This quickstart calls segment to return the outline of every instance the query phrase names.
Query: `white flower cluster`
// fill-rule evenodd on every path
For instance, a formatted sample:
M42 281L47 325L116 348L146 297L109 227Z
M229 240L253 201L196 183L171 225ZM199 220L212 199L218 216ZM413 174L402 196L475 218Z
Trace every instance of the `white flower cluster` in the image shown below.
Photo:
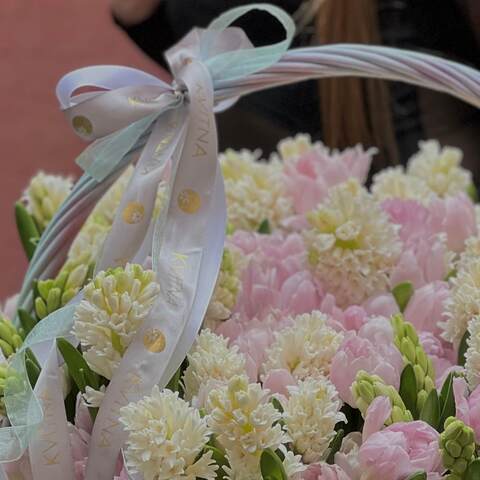
M112 270L99 272L95 279L84 288L84 298L77 307L75 311L73 333L80 342L82 347L84 357L92 369L106 378L111 379L114 371L118 365L125 350L129 345L144 319L148 314L160 290L153 271L143 269L140 265L132 264L127 264L124 269L120 267Z
M275 333L275 340L266 352L266 361L263 366L265 374L274 369L287 369L296 379L303 380L309 377L325 376L329 374L331 361L343 339L343 335L327 325L328 316L318 311L314 311L308 314L299 315L292 320L292 325Z
M410 199L416 200L423 204L427 204L436 197L445 197L455 195L461 192L467 193L472 183L472 177L469 171L461 167L463 154L460 149L452 147L441 147L438 141L430 140L419 144L420 150L409 159L406 170L401 166L392 167L385 169L374 176L371 190L376 199L380 201L391 198Z
M480 315L476 315L469 321L468 327L469 337L467 341L468 347L465 356L466 357L465 368L467 379L471 390L473 391L480 383Z
M178 393L167 390L161 392L155 386L151 395L136 403L131 403L121 409L120 421L128 433L125 454L128 468L143 475L144 480L195 480L199 478L207 480L212 480L216 478L215 472L218 467L212 459L212 452L203 450L209 440L210 432L206 420L200 416L200 412L192 407L185 401L178 397Z
M277 450L289 441L289 437L285 434L279 421L283 415L268 401L268 392L262 389L261 384L250 384L246 375L233 377L228 383L211 391L207 403L208 423L220 444L225 448L227 458L229 462L228 475L230 480L262 480L260 469L260 457L265 449ZM303 470L298 457L290 455L285 458L285 469L293 473Z
M468 262L461 262L457 275L450 279L451 287L451 293L445 304L446 312L446 321L439 324L442 329L442 337L446 340L458 346L466 330L471 319L480 314L480 258L470 258Z
M284 420L287 431L293 442L295 451L303 455L303 460L307 463L317 462L321 460L335 434L334 428L337 422L346 421L346 417L340 411L342 404L332 383L325 376L316 378L309 378L299 382L298 386L289 387L289 397L285 405Z
M311 141L311 137L306 134L298 134L294 137L289 137L284 139L279 142L278 147L278 151L280 154L283 161L287 160L297 158L312 150L314 146Z
M388 275L394 267L400 253L401 245L397 232L397 227L390 222L387 216L370 194L353 178L332 188L325 202L309 213L307 217L312 228L303 234L308 248L308 259L316 275L321 281L327 292L335 293L338 306L345 306L353 304L360 304L373 293L388 289Z
M413 156L408 162L407 173L412 176L422 179L434 193L441 197L453 195L462 192L466 193L472 182L472 177L470 172L460 166L462 160L463 154L460 149L449 146L442 148L437 140L430 140L425 142L420 142L420 151Z
M236 346L228 347L228 340L221 336L215 334L205 328L198 337L195 344L187 356L188 360L188 366L184 374L183 379L185 390L185 398L191 401L193 397L198 397L200 393L206 393L213 384L226 383L232 376L245 374L245 359ZM205 395L200 395L201 399L197 399L202 405Z
M233 309L235 306L240 289L241 284L239 276L239 261L237 258L239 255L235 250L225 247L223 254L222 261L214 292L207 311L204 321L204 326L214 329L220 322L229 318Z
M396 166L385 169L374 175L371 190L374 197L379 201L381 201L392 198L405 199L411 199L416 200L423 204L427 204L431 200L433 193L423 179L405 174L404 166Z
M228 150L219 158L225 182L228 220L230 226L235 229L257 230L264 220L268 220L270 226L274 227L278 226L281 220L289 216L292 211L291 201L284 196L283 168L281 163L277 161L265 162L259 162L257 153L246 150L239 151Z
M28 187L25 192L24 197L26 204L27 211L32 215L41 231L45 229L62 203L70 193L73 184L71 178L54 175L50 175L40 171L32 178Z

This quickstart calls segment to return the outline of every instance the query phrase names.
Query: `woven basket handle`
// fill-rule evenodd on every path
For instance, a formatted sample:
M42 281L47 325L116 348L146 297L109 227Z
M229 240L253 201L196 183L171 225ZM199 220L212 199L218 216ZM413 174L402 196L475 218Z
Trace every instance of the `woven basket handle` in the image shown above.
M350 44L336 44L332 45L290 50L274 66L241 80L232 80L215 83L216 96L218 100L245 95L252 92L314 78L340 77L355 76L399 81L447 93L463 100L472 105L480 107L480 72L470 67L438 57L426 54L386 47Z

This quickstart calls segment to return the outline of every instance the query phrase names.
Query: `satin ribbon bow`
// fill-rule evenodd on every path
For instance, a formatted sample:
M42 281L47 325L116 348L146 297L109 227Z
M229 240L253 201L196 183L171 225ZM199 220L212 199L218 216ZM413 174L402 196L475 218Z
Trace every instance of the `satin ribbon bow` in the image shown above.
M127 350L109 385L92 433L86 479L112 480L119 451L126 437L118 423L118 411L121 406L148 393L153 385L165 386L188 352L199 330L214 287L223 251L226 210L222 179L217 160L217 140L214 111L226 108L236 101L227 94L229 84L276 63L287 50L295 31L294 22L282 9L266 4L253 4L230 10L212 22L206 30L195 29L165 54L175 79L170 85L147 73L127 67L109 66L88 67L69 73L61 79L56 89L61 107L78 135L92 143L76 161L85 172L42 236L26 275L19 302L25 308L32 307L31 280L51 276L63 260L69 241L75 234L92 204L103 194L132 160L136 161L134 173L122 199L96 268L100 270L132 261L141 263L150 255L162 289L162 295ZM12 427L0 428L0 461L11 461L21 456L32 437L42 428L44 403L37 394L58 372L55 345L55 338L66 336L75 342L71 335L75 305L81 298L81 292L69 305L53 313L37 324L13 359L12 366L16 371L15 382L6 382L5 403ZM276 44L254 48L242 30L229 27L238 18L251 10L262 10L271 14L285 27L286 39ZM25 351L30 347L39 358L44 368L33 393L25 369ZM154 207L159 181L168 178L168 197L158 218L154 217ZM153 335L163 335L162 349L150 347L148 340ZM215 102L217 85L222 87L222 102ZM74 94L85 87L91 90L87 93ZM40 465L35 478L42 478ZM59 253L56 261L52 261L54 251ZM69 455L67 449L58 454Z

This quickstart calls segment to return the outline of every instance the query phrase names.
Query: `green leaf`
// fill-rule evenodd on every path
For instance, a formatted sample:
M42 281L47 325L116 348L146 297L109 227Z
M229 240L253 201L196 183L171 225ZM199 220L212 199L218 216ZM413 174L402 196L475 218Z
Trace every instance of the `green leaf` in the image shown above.
M260 460L260 467L263 480L289 480L286 473L282 462L278 456L273 450L269 448L263 451Z
M26 310L22 309L18 309L17 313L20 323L26 334L27 335L33 329L37 322L35 318L30 315Z
M27 211L25 207L20 201L15 204L15 216L17 228L20 239L28 260L30 260L35 252L36 244L40 236L40 234L32 217Z
M31 360L27 358L25 361L25 366L29 381L32 388L36 387L35 386L41 371Z
M427 476L426 472L422 471L419 471L409 476L406 480L427 480Z
M30 348L27 348L25 351L25 358L28 359L34 363L37 368L41 370L41 367L36 357L33 352Z
M75 419L76 405L78 393L79 391L75 384L72 384L72 388L65 399L65 408L66 412L67 420L73 424L74 424Z
M470 334L468 330L467 330L463 336L460 343L458 353L457 364L463 367L465 365L466 359L465 355L468 348L468 340L470 336Z
M270 224L268 219L264 219L258 228L258 233L263 234L270 234L271 232Z
M330 441L329 449L330 451L328 456L326 460L327 463L332 464L334 463L334 459L335 453L337 453L341 447L342 441L345 435L345 431L343 429L339 429L341 430L338 430L335 436L331 442Z
M456 277L458 272L457 271L454 267L453 269L451 269L445 277L444 280L445 281L447 282L450 279Z
M70 375L79 389L83 394L85 391L85 386L88 385L98 391L99 385L99 375L93 372L90 368L80 352L66 340L62 338L57 338L57 346L67 366Z
M418 418L417 405L417 390L416 379L413 366L411 364L407 364L404 368L401 375L399 393L406 407L412 414L414 418Z
M272 405L276 408L275 409L281 413L285 412L284 411L284 409L280 402L277 398L273 397L272 396L271 401Z
M166 386L166 388L174 392L178 391L179 389L180 381L182 373L182 366L180 366L170 380Z
M441 433L444 429L444 424L446 419L451 416L455 416L455 402L453 390L453 384L454 372L451 372L447 377L442 387L440 397L440 418L438 426Z
M464 480L476 480L480 479L480 459L478 458L477 458L470 463L465 474Z
M397 285L393 288L392 293L394 297L401 312L403 313L408 304L409 301L414 292L414 288L411 282L404 282Z
M218 448L212 445L207 444L204 449L212 452L212 458L218 466L220 468L216 472L216 478L219 480L225 479L227 475L224 467L229 467L229 463L224 453Z
M478 197L478 193L476 188L473 182L468 185L466 194L469 196L473 203L477 203L479 198Z
M420 420L424 421L433 427L433 428L438 429L439 422L440 418L440 404L437 391L434 387L430 392L427 398L420 414Z

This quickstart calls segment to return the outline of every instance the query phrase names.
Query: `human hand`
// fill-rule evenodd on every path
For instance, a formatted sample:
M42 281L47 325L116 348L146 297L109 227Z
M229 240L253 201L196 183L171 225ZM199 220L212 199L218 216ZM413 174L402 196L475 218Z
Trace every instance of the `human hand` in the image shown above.
M110 5L113 13L120 23L126 26L132 26L141 23L151 16L157 7L161 0L110 0Z

